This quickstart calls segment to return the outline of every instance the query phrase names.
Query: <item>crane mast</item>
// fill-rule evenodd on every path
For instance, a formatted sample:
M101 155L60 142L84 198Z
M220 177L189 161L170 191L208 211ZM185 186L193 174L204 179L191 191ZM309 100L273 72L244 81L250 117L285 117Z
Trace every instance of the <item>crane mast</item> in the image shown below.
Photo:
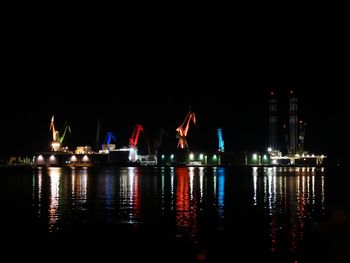
M224 152L224 142L223 138L222 129L220 128L217 129L218 140L219 148L218 146L218 151L220 152Z
M129 139L129 159L131 162L135 162L139 160L139 157L137 151L137 147L139 135L143 130L143 129L142 125L138 124L136 124L133 131L132 135Z
M52 137L51 150L54 151L62 151L63 149L61 144L62 144L64 139L67 132L68 130L71 134L71 130L70 127L66 121L64 127L63 135L61 137L58 130L56 130L54 122L54 116L52 116L50 124L50 132L52 129Z
M63 135L60 137L59 138L59 142L62 144L65 137L67 131L69 131L69 133L71 133L71 129L68 123L66 122L65 122Z
M56 129L54 123L54 116L52 116L50 124L50 132L52 129L52 141L51 146L52 151L59 151L61 145L59 139L59 133Z
M105 139L104 144L108 145L111 144L112 141L114 141L115 143L116 139L113 133L112 132L108 132Z
M136 124L134 129L132 135L129 140L129 147L132 148L136 148L137 146L139 135L141 131L142 133L143 129L142 125L138 124Z
M186 117L183 122L176 130L177 133L176 136L179 140L177 147L182 149L189 148L186 139L191 121L194 123L192 124L196 124L196 120L195 115L193 112L189 111Z
M52 129L52 140L55 141L56 141L57 134L55 134L59 131L56 131L54 124L54 116L52 116L50 126L50 132Z

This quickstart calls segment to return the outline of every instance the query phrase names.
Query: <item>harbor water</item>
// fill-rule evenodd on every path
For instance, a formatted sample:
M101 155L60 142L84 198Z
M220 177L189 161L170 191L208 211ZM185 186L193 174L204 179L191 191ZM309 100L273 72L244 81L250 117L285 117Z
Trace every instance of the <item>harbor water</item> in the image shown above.
M348 183L344 170L337 168L289 167L248 167L244 168L206 167L151 167L71 168L50 167L31 169L0 168L1 225L4 246L1 250L11 255L12 259L65 260L89 260L92 256L102 262L111 258L116 262L146 262L158 260L167 262L349 262L350 212Z

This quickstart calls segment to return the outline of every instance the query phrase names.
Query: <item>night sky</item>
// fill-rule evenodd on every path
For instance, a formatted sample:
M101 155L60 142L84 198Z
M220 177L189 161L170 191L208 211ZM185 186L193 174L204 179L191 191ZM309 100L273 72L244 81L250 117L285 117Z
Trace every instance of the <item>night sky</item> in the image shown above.
M345 89L349 86L343 67L345 45L333 27L337 24L326 17L326 7L319 4L295 2L281 6L281 12L276 12L276 2L262 6L212 7L208 6L166 7L161 11L152 7L117 7L71 6L67 8L34 3L24 7L11 7L10 19L6 20L2 51L1 106L0 156L4 157L12 155L28 155L48 149L51 134L49 130L50 118L54 113L57 129L61 128L66 120L70 123L72 133L66 140L72 150L76 145L95 145L97 119L101 120L101 141L109 130L117 137L117 147L126 146L136 122L142 124L146 132L140 138L141 147L146 137L152 138L156 136L160 128L166 129L169 135L162 146L163 151L173 151L176 147L175 129L182 123L190 107L197 114L197 125L190 128L188 142L191 149L213 151L217 150L216 129L222 126L226 150L234 152L249 150L264 150L268 145L268 94L273 89L278 95L280 136L282 137L282 125L288 122L288 94L291 89L295 91L299 100L299 116L307 122L305 148L312 153L324 153L339 161L346 150L348 130L347 125ZM285 153L286 147L282 140L281 148Z

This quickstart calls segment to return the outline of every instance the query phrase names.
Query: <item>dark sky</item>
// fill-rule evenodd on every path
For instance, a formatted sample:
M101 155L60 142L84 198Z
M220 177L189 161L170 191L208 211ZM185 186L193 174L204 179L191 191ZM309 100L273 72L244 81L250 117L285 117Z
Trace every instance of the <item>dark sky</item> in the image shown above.
M270 2L256 6L162 6L137 6L97 7L83 3L67 6L44 5L37 3L9 8L9 19L5 20L2 48L2 87L0 152L2 156L17 154L30 154L36 151L47 150L50 138L49 127L50 117L54 113L58 129L68 120L73 132L66 142L73 146L91 144L95 141L97 120L101 119L102 140L108 130L116 134L118 146L126 145L136 123L143 124L148 137L155 136L160 128L165 128L170 135L165 141L164 149L170 151L176 148L175 130L182 122L190 106L197 115L197 126L190 128L188 142L194 150L217 150L216 128L222 126L227 150L238 152L244 150L264 150L268 143L268 93L272 89L278 93L280 109L280 126L287 121L288 90L294 89L299 99L300 116L307 122L305 145L310 152L330 154L339 157L345 150L347 131L344 88L349 84L342 65L345 60L345 44L335 29L338 22L330 19L326 6L320 4L291 1L282 5L277 2Z

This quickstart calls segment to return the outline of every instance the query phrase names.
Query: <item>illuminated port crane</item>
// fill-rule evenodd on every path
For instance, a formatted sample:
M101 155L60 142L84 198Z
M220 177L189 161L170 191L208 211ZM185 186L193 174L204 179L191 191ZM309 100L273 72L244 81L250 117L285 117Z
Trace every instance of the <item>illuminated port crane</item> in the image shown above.
M189 149L186 139L189 128L190 123L192 120L193 124L196 124L196 120L195 115L193 112L189 111L186 117L181 125L176 129L177 135L176 133L176 138L179 138L179 141L177 147L182 149L186 148Z
M111 132L107 132L105 139L104 144L102 144L102 153L109 153L109 151L115 149L115 144L112 144L112 142L116 142L116 139L113 133Z
M306 123L301 120L299 121L298 134L298 150L300 154L303 154L304 152L304 147L305 133Z
M51 147L52 145L52 151L66 151L64 150L66 149L62 148L62 144L65 138L67 132L68 130L70 134L71 132L71 130L69 125L66 121L63 127L63 134L61 137L58 130L56 130L54 123L54 116L52 116L50 126L50 132L52 129L52 142Z
M129 147L130 149L129 160L133 162L136 162L139 158L138 159L137 149L138 139L141 131L142 133L143 129L142 125L138 124L136 124L131 137L129 139Z
M112 139L115 143L116 139L113 133L112 132L108 132L106 136L104 144L109 145L110 143L111 145Z
M224 152L224 142L223 137L222 130L220 127L217 131L218 139L219 147L218 151L220 152Z
M141 131L142 133L143 129L142 125L138 124L136 124L134 129L132 135L129 140L129 147L132 148L136 148L137 146L139 135Z
M50 132L52 129L52 142L51 147L52 145L52 151L58 151L60 147L60 144L58 139L59 137L59 133L60 132L56 131L54 124L54 116L52 116L50 126Z
M64 129L63 135L60 137L59 138L60 143L62 144L65 137L67 131L69 131L69 133L71 133L71 129L68 123L66 121L63 127L63 131Z

